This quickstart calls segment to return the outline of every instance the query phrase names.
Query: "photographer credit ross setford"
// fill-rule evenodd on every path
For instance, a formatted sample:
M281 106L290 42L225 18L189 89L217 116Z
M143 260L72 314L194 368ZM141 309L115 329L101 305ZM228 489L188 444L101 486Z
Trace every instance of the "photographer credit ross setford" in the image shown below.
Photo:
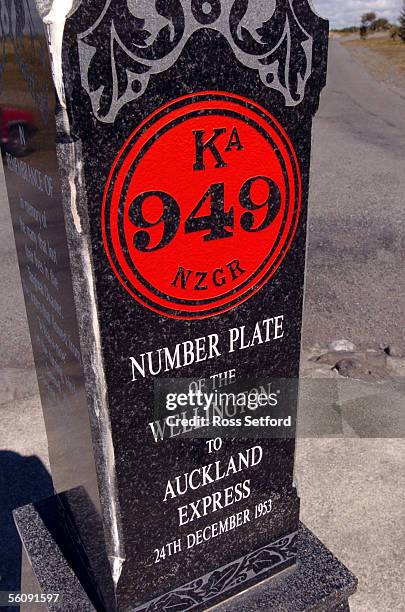
M125 0L94 1L1 0L1 106L18 110L13 136L3 141L4 167L47 435L55 496L14 512L29 567L27 581L43 593L60 593L62 600L47 603L50 610L205 610L222 602L225 610L346 610L357 581L299 521L299 500L293 477L312 123L326 79L328 24L316 14L307 0ZM221 393L234 391L236 405L223 412ZM257 405L247 405L248 389L260 390Z

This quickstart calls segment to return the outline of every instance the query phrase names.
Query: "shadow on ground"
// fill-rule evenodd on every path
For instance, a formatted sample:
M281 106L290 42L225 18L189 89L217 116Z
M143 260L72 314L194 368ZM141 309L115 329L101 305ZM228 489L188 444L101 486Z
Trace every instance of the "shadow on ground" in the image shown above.
M54 493L51 476L39 458L35 456L24 456L11 451L4 450L0 452L0 591L19 591L21 580L21 542L13 520L12 511L16 508L44 498ZM15 612L16 608L9 608ZM6 611L8 608L1 608Z

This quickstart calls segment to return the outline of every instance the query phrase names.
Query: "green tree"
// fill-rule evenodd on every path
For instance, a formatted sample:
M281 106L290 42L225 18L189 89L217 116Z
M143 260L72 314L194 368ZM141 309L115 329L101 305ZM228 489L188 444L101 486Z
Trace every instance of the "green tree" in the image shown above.
M375 12L366 12L368 13L364 13L361 17L361 24L366 27L370 27L370 26L377 18L377 16Z
M371 25L377 18L377 16L375 12L367 12L362 15L361 18L360 36L362 39L366 39L369 29Z
M391 26L390 22L385 18L376 18L370 25L370 30L375 31L375 32L389 30Z

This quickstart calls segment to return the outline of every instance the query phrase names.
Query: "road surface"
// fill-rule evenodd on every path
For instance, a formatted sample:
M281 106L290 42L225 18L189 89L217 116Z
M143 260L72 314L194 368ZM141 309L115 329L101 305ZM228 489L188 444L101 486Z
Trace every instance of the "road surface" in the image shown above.
M336 40L332 40L328 73L328 84L322 95L320 109L315 121L310 200L309 229L304 335L304 345L308 348L318 342L324 344L342 337L368 348L378 347L380 343L400 344L405 350L404 326L405 322L405 233L405 100L369 75Z

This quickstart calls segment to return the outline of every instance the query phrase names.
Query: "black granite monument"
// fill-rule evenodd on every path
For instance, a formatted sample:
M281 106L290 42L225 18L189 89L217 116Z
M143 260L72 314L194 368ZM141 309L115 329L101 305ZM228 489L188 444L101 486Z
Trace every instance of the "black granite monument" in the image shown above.
M328 23L315 14L307 0L65 0L1 0L1 112L9 121L1 139L6 179L47 433L55 497L16 511L16 520L39 592L63 594L63 601L47 601L48 609L127 611L204 610L223 601L224 610L252 610L257 605L270 610L345 610L356 579L299 524L299 501L293 478L296 417L312 121L326 77ZM260 412L242 402L224 409L220 395L238 387L238 398L269 392ZM279 573L243 598L229 599Z

